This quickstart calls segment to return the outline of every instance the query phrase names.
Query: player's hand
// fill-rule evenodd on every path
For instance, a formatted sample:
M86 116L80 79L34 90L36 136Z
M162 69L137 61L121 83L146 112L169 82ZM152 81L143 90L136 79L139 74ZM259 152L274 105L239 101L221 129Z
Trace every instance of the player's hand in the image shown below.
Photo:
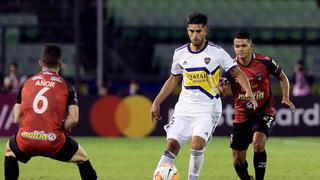
M158 121L162 120L162 117L160 115L160 105L154 104L152 104L151 111L151 118L154 123L156 123Z
M286 105L290 107L291 111L294 112L295 110L295 105L290 101L288 97L283 97L281 103Z
M227 78L221 77L220 77L217 88L218 88L219 92L221 95L225 95L228 85L229 84Z
M65 134L68 135L72 134L71 133L71 129L67 130L65 130Z
M247 99L251 101L253 107L251 108L255 110L258 106L258 104L253 94L251 93L246 92L245 97L246 95Z
M66 129L64 125L65 121L65 120L64 118L62 125L62 129L63 129L65 134L68 135L72 134L71 133L71 129L72 131L71 127L70 129Z

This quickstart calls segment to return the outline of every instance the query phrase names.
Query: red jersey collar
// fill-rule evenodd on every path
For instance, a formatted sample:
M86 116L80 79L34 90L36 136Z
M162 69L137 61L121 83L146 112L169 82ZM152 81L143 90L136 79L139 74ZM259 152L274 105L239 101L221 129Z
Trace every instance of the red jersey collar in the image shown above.
M252 63L253 61L256 57L255 53L253 53L252 56L251 60L248 65L244 66L246 65L241 64L237 56L236 56L235 60L239 63L237 64L244 67L249 67Z
M58 75L58 72L54 70L48 69L40 71L43 73L47 73L46 72Z

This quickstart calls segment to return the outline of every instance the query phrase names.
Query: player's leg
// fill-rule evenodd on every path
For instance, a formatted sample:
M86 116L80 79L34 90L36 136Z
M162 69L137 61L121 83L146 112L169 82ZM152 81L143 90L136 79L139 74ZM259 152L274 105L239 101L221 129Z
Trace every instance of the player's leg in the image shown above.
M162 164L173 164L173 162L177 155L180 149L180 145L179 145L178 141L172 138L168 138L170 139L167 139L166 146L164 153L162 154L157 166L161 165Z
M4 172L5 180L14 180L18 179L19 174L19 170L18 161L16 158L16 157L9 146L9 140L6 144L5 149L5 154L4 163L5 167L4 168Z
M204 153L206 145L211 137L215 128L216 127L219 116L218 115L216 119L212 119L214 118L210 116L206 116L202 117L195 118L194 117L192 126L193 128L192 133L192 137L190 151L189 170L189 174L188 176L189 180L197 180L199 179L199 175L203 165L204 159Z
M265 115L266 116L258 117L257 118L256 122L253 126L253 130L254 134L253 139L253 145L254 155L253 160L255 171L256 180L263 180L265 175L266 168L267 162L267 154L265 150L265 145L269 136L274 119L274 117Z
M190 153L189 168L189 172L188 179L191 180L197 180L199 179L199 175L203 165L204 159L204 148L206 144L206 140L203 138L199 136L193 136L191 142Z
M246 158L247 150L240 150L232 149L233 161L234 167L238 176L241 180L250 180L250 177L248 171L248 164L246 160Z
M8 180L13 180L18 179L19 174L19 170L18 161L25 163L27 163L30 159L32 157L20 151L16 139L16 137L14 136L10 138L10 140L6 143L5 150L5 156L4 161L5 167L4 166L5 179Z
M191 126L187 124L189 123L189 122L187 117L172 117L170 120L169 124L165 126L165 130L167 131L167 139L166 146L165 150L160 159L157 166L158 166L165 163L172 164L178 153L180 149L180 146L188 141L189 137L191 137Z
M84 180L96 180L97 176L95 171L89 160L88 156L86 152L76 141L71 138L67 136L66 141L64 145L58 153L52 157L50 158L65 162L69 162L76 163L78 166L81 177Z
M251 124L249 120L245 122L239 123L235 123L232 130L231 141L230 146L232 149L233 160L234 168L238 176L241 180L250 180L250 177L248 171L248 164L246 159L247 149L252 140L252 136L253 136L251 128Z
M70 162L76 163L78 166L80 174L82 179L86 180L87 179L93 180L97 179L97 176L95 171L89 160L88 156L85 150L79 145L78 144L78 149L77 151L71 159Z
M265 145L267 138L265 134L261 132L255 132L253 138L253 144L254 154L253 161L255 170L255 174L256 180L263 180L264 178L266 167L267 159L267 155L265 149Z

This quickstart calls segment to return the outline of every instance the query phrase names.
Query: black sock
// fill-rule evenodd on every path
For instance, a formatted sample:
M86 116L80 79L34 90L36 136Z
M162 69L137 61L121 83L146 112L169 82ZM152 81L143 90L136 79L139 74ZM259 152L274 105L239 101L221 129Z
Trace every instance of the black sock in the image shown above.
M255 174L256 180L263 180L264 178L266 167L267 160L267 156L266 151L262 151L264 152L258 152L260 153L255 152L254 155L253 161L254 161Z
M5 180L17 180L19 175L19 169L18 162L16 158L11 156L5 156L5 168L4 166L5 172Z
M247 167L248 169L248 164L246 160L243 164L234 164L234 167L237 173L241 180L249 180L250 176L249 178L248 170Z
M97 178L97 177L96 173L89 160L85 161L84 163L78 164L78 166L82 180L96 180Z

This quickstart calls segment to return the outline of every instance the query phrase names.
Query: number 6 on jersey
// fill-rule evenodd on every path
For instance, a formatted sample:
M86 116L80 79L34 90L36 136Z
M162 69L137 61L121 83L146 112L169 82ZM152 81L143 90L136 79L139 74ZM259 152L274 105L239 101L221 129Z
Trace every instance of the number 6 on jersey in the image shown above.
M45 87L43 88L38 92L33 101L33 108L34 112L39 113L37 114L41 114L45 112L48 106L48 99L44 96L43 95L46 91L50 89L51 88ZM41 100L42 102L42 108L41 106L39 109L38 104Z

